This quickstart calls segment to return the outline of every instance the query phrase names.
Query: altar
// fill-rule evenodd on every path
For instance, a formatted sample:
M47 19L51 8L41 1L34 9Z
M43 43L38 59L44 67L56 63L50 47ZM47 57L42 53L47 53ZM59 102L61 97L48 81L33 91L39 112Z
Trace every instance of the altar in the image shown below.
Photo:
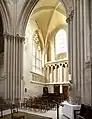
M63 108L62 106L62 111L63 115L70 119L74 119L74 110L80 110L81 106L82 105L75 105L71 104L66 101L65 100L62 104L65 106Z

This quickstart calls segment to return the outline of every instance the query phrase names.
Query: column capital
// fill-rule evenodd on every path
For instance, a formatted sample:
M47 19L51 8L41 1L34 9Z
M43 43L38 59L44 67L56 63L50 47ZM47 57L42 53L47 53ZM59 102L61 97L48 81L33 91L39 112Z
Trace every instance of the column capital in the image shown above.
M72 10L69 16L71 22L73 20L74 12L74 10Z
M6 33L3 34L3 38L4 37L16 38L16 40L19 39L25 41L25 37L22 37L18 35L20 34L16 34L15 36L6 32Z
M25 37L22 37L18 34L16 34L15 38L25 41Z
M4 32L3 37L7 38L6 37L10 38L14 38L14 36L10 34L6 33L5 34Z
M70 22L70 20L69 16L66 20L66 21L69 25Z
M53 65L51 65L51 68L53 68Z

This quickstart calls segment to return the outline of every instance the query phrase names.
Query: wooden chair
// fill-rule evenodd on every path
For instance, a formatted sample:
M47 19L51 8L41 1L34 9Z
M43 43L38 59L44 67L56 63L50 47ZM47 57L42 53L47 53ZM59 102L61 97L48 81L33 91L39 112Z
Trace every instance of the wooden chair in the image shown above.
M1 114L0 119L5 119L3 115L3 111L5 110L5 105L4 104L0 104L0 110Z
M18 106L16 104L12 104L14 105L11 105L11 119L24 119L25 117L24 113L22 113L18 112Z

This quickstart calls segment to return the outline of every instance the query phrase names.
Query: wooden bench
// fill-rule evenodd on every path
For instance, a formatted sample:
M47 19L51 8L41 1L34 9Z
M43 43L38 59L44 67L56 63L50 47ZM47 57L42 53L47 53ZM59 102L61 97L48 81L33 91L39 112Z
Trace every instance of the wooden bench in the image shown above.
M75 119L92 119L92 107L91 106L82 104L81 107L80 112L79 110L75 110L74 115L75 115ZM78 114L78 112L79 112L79 113Z

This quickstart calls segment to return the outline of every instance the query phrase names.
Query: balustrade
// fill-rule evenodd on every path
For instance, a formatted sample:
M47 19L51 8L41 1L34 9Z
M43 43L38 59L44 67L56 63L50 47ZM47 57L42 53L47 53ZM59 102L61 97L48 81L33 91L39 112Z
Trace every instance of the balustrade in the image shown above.
M46 75L47 79L46 77L47 83L54 84L52 83L57 84L68 83L68 61L67 60L63 60L61 61L51 62L47 62L45 66L47 67L47 71Z

